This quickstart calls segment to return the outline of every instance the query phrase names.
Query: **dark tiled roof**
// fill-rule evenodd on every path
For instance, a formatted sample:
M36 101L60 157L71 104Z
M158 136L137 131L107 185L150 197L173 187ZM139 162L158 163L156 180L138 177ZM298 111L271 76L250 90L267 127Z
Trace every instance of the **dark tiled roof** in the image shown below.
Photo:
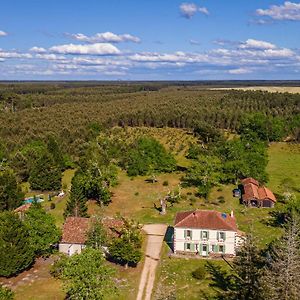
M205 229L211 229L224 230L237 231L237 227L235 218L230 216L230 214L223 214L219 212L210 210L195 210L197 211L181 212L176 214L175 223L174 227L194 228Z

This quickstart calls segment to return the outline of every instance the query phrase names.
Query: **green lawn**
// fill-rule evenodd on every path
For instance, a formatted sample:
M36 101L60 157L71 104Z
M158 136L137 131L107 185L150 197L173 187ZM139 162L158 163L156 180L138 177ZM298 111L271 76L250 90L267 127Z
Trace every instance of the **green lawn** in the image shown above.
M298 196L300 196L299 190L300 190L300 144L276 143L272 143L269 148L269 163L267 169L269 176L269 181L268 186L276 193L280 193L284 192L282 186L282 180L289 178L293 180L295 184L294 188L298 188Z
M208 273L206 275L205 280L200 280L193 278L192 273L194 271L201 266L205 267L207 260L202 259L180 258L169 258L168 255L169 248L165 245L163 249L162 256L157 273L156 283L153 292L153 299L158 298L158 296L168 294L171 292L175 293L176 299L181 300L187 299L194 300L205 299L204 295L209 296L213 296L215 291L208 285L212 282ZM223 261L209 260L227 270L230 267Z

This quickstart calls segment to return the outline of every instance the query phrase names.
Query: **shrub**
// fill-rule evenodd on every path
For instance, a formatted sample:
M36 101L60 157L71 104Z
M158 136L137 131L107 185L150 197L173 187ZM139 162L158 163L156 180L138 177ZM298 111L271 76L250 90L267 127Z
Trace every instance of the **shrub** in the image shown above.
M219 196L218 199L219 203L225 203L225 200L224 196Z
M169 183L166 179L163 183L163 186L168 186L169 184Z
M135 194L133 195L138 196L139 194L139 192L135 192Z
M200 280L201 280L205 279L206 273L205 267L203 266L199 266L197 269L192 272L193 279L194 278Z
M51 203L50 206L50 207L51 210L55 209L56 206L55 203Z
M0 300L13 300L14 298L14 293L9 289L5 287L0 285Z

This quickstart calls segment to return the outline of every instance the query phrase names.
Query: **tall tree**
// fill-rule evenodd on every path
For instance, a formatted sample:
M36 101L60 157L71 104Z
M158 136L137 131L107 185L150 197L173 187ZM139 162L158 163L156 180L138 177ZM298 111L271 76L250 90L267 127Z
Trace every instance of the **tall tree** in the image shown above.
M6 168L2 171L0 171L0 211L8 210L12 210L18 207L22 204L22 202L24 195L21 190L21 189L16 180L16 176L12 170Z
M54 161L51 155L46 152L36 161L31 170L29 180L32 189L41 190L47 190L49 191L54 190L58 190L61 188L61 184L62 174L60 168Z
M8 277L16 274L21 271L25 269L33 263L34 259L34 251L31 244L31 241L28 229L26 227L18 217L17 215L12 212L4 212L0 214L0 276Z
M95 249L100 249L100 250L106 245L108 240L107 233L104 227L103 228L102 219L100 218L94 218L92 221L90 228L88 232L88 238L86 244L86 245Z
M271 299L278 300L280 299L285 300L295 300L299 299L300 281L300 250L299 252L300 244L300 232L299 219L293 214L291 218L285 227L285 231L281 239L274 243L271 248L269 263L266 268L265 276L262 278L262 282L265 288L265 299L267 300Z
M72 180L71 192L70 195L66 208L64 212L64 217L72 216L79 217L86 217L88 216L87 211L87 205L86 207L87 198L85 193L84 186L82 183L80 174L76 173Z
M36 255L41 255L46 253L50 251L52 246L59 241L60 235L60 230L55 226L55 221L52 215L48 214L39 204L34 204L26 213L24 223L27 228L28 228L30 239Z

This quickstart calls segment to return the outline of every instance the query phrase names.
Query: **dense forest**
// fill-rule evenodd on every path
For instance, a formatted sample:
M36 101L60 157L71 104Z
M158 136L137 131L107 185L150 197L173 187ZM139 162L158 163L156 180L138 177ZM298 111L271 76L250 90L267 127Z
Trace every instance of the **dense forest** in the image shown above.
M199 87L156 83L109 84L83 83L13 83L15 84L1 84L0 95L0 157L5 152L13 153L33 141L41 140L46 141L49 135L54 135L59 143L67 153L73 156L78 156L83 145L95 134L95 130L100 127L125 126L137 126L193 128L200 123L209 125L216 128L229 130L233 132L239 131L241 124L248 115L258 113L268 118L268 128L274 123L279 126L282 122L282 135L288 136L292 139L299 140L299 129L300 95L296 94L244 91L213 91Z

